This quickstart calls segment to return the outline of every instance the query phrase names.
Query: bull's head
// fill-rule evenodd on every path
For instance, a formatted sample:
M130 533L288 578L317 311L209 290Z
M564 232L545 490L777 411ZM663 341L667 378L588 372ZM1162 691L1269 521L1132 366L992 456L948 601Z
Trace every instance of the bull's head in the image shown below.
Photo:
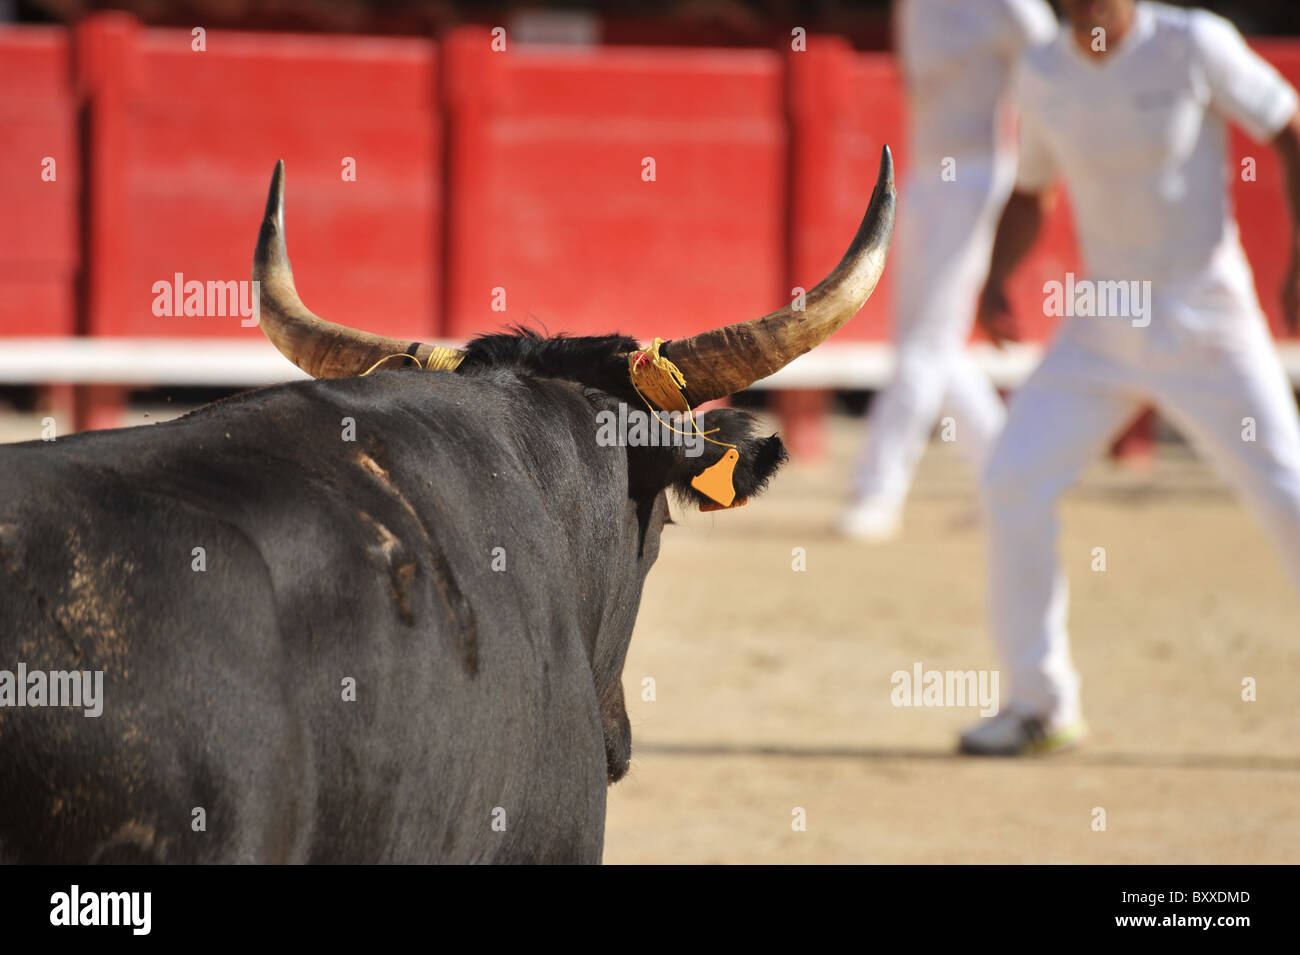
M598 411L623 401L638 409L651 401L661 411L685 411L699 403L728 396L772 374L825 340L862 308L880 278L892 236L896 203L891 156L887 146L882 152L877 181L866 214L847 253L833 271L807 294L802 309L791 304L760 318L642 349L634 339L616 335L594 338L543 338L523 331L477 337L462 350L388 338L322 320L305 308L296 291L284 241L284 162L275 167L251 275L260 285L260 326L278 349L316 379L360 376L379 366L431 369L464 376L495 368L581 385L592 406L594 439ZM628 533L637 535L635 587L615 595L590 652L603 725L610 780L617 779L627 768L630 740L621 687L621 673L644 577L658 550L659 535L667 516L666 489L672 487L704 506L728 506L760 490L786 458L780 438L756 436L754 418L743 412L723 408L708 413L701 427L710 436L703 453L692 458L679 447L626 447L627 507L611 508L605 519L626 521ZM616 487L605 501L612 506L623 490Z
M772 374L825 340L857 313L873 291L883 271L893 231L895 204L892 158L888 147L883 147L877 182L863 221L847 253L833 271L808 293L802 310L789 305L760 318L665 343L661 352L680 369L687 383L684 392L694 404L731 395ZM279 350L315 379L356 376L395 354L410 353L421 365L450 363L444 348L380 336L322 320L305 308L296 291L283 238L284 161L276 164L251 276L261 283L261 327ZM612 371L627 371L625 357L612 369L584 369L578 380L603 379Z

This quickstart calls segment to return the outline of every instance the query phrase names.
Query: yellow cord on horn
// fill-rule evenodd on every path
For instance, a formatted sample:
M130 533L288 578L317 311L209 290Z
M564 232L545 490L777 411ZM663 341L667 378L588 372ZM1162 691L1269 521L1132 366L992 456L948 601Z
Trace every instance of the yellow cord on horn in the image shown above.
M424 365L425 370L446 370L451 371L456 369L465 357L464 353L456 349L439 346L432 346L431 352Z
M364 378L385 362L393 358L407 358L416 362L417 366L425 370L444 370L451 371L456 369L466 356L459 350L440 346L431 346L431 353L423 364L413 355L409 352L397 353L385 356L377 361L360 375Z
M659 422L670 431L689 438L693 433L716 445L731 448L735 445L714 440L707 436L720 429L704 432L698 427L694 413L682 392L687 383L677 366L666 357L660 354L660 347L665 340L656 337L651 347L628 353L629 378L633 388ZM694 432L681 431L659 417L661 410L667 411L672 410L686 412ZM642 386L655 397L658 408L643 393Z
M416 362L417 366L421 366L419 360L409 353L403 352L385 356L377 361L364 372L361 373L361 377L367 376L385 362L393 358L406 358Z

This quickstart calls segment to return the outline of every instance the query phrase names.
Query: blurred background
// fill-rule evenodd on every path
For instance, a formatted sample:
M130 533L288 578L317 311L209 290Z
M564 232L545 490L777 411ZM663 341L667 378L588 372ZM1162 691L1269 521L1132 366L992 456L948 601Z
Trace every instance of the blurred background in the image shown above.
M845 248L866 203L880 146L891 144L906 179L905 104L891 48L888 2L739 2L519 4L266 0L82 2L78 0L0 0L0 277L0 408L56 416L62 431L117 425L133 403L194 402L296 373L222 300L229 283L245 281L271 165L287 160L289 245L304 300L324 317L401 336L450 342L515 323L558 332L670 337L765 313L822 278ZM828 411L859 412L888 371L889 272L870 307L831 342L737 402L766 405L781 416L797 458L822 459ZM1286 227L1277 171L1267 150L1259 150L1257 180L1235 186L1245 243L1274 326ZM1297 7L1267 0L1207 3L1234 20L1294 83L1300 79ZM1051 333L1039 290L1075 264L1067 204L1015 284L1037 342ZM1003 355L982 349L980 359L1002 387L1013 388L1038 357L1034 343ZM189 283L200 283L202 306L183 304ZM1258 151L1239 136L1235 159ZM175 290L169 315L157 288Z
M890 45L889 0L670 0L616 0L612 2L520 3L460 2L449 0L154 0L107 2L76 0L0 0L11 21L68 23L97 10L128 10L150 25L190 26L198 22L221 28L412 35L432 35L464 23L505 25L520 33L520 39L613 43L738 46L770 46L784 42L789 23L799 23L811 31L832 32L850 39L858 49L887 49ZM1209 0L1194 5L1216 11L1232 19L1244 32L1263 34L1294 34L1299 14L1294 5L1280 0Z

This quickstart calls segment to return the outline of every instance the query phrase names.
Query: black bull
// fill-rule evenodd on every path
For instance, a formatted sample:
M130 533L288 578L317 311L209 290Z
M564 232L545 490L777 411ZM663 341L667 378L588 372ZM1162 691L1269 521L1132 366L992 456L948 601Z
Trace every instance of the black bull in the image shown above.
M626 772L631 743L620 679L646 573L656 557L667 512L665 493L719 458L716 444L694 460L678 449L605 447L596 442L596 412L616 399L575 383L486 366L461 373L378 372L370 377L281 385L218 402L175 422L6 447L0 455L0 669L105 671L102 716L56 707L0 708L0 857L7 861L597 861L602 850L606 784ZM746 414L722 409L703 417L712 437L742 446L736 490L754 494L785 457L779 438L755 439ZM624 339L536 342L499 336L469 353L548 347L567 356L636 346Z
M253 267L262 282L262 328L281 350L320 380L270 387L217 402L172 423L0 447L0 862L209 862L600 861L607 785L627 772L631 743L620 679L647 572L657 557L670 488L687 502L707 503L691 480L733 452L735 496L756 495L786 458L780 438L757 436L753 418L731 408L711 411L699 422L712 440L701 448L602 441L601 414L644 407L628 371L659 366L628 337L542 338L523 331L480 337L455 354L454 370L360 370L394 342L323 322L298 300L283 243L283 164L276 169ZM886 148L871 205L848 254L802 305L669 344L702 400L742 388L820 342L861 307L882 270L893 224L892 163ZM411 343L407 352L433 366L431 346ZM83 695L102 678L93 710Z

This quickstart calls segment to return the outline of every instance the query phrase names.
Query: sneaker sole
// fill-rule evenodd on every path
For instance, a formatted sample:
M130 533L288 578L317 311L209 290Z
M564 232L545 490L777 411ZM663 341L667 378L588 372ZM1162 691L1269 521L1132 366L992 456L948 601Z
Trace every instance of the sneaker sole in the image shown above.
M962 755L1008 758L1019 757L1040 757L1066 752L1079 747L1086 741L1088 734L1086 727L1081 723L1075 723L1040 740L1034 741L1015 749L983 749L971 746L964 740L959 740L958 753Z

